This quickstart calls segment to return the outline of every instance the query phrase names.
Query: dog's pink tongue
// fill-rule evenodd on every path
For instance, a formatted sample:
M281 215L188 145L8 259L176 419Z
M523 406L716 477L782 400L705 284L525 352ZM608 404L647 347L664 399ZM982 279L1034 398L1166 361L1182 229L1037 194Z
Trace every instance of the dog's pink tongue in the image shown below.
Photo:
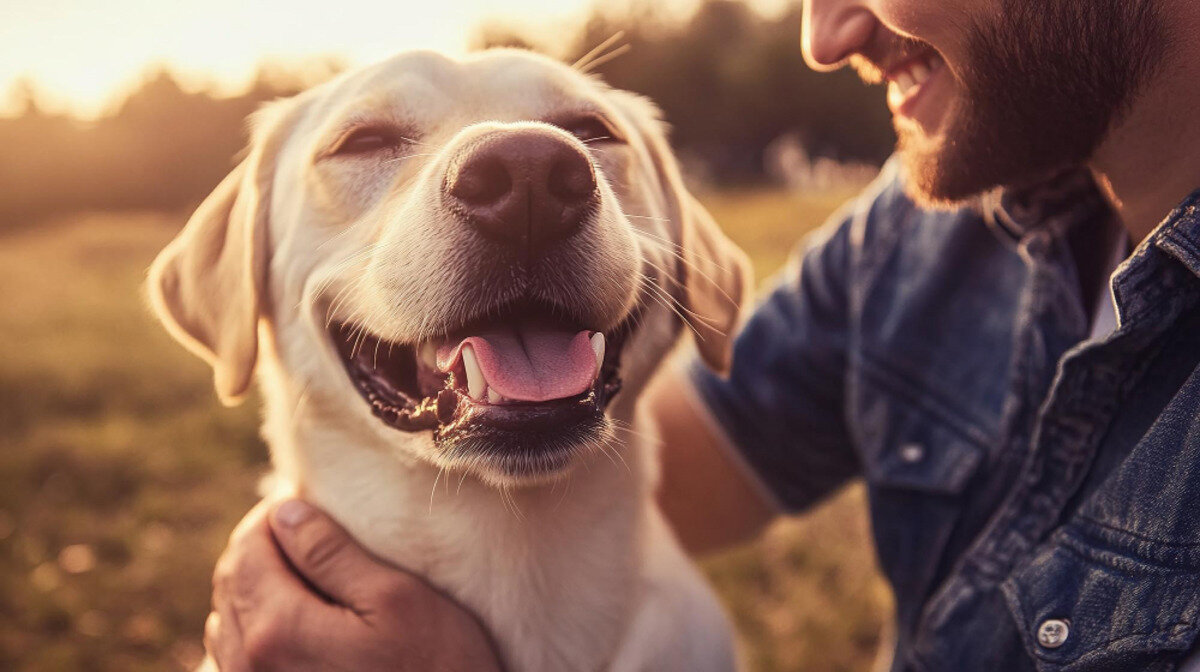
M470 344L489 387L510 400L538 402L575 396L583 393L590 387L597 373L596 359L590 343L590 334L587 330L574 333L550 329L523 328L491 332L466 338L451 349L444 347L438 354L439 363L456 361L463 346Z

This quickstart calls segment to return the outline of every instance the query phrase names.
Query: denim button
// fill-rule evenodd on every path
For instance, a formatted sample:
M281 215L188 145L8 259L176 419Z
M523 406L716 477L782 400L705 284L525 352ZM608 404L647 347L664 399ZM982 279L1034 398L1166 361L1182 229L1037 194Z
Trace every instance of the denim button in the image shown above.
M1061 647L1066 641L1069 635L1069 626L1067 621L1059 619L1048 619L1039 626L1037 634L1037 638L1040 645L1048 649L1055 649Z
M915 443L909 443L902 446L899 454L902 461L906 463L913 464L919 462L924 458L925 450L923 446Z

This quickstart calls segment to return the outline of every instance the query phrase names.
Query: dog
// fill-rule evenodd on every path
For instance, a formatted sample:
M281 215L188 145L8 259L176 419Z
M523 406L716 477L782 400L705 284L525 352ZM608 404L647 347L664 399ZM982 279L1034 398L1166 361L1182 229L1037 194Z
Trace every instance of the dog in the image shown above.
M490 630L506 669L524 672L619 670L729 671L738 665L731 628L713 593L677 543L654 501L656 470L654 427L635 412L638 394L686 329L709 366L725 371L748 280L748 262L683 185L654 104L556 61L523 50L492 50L456 59L432 52L408 52L376 65L352 71L294 97L268 104L253 116L250 149L152 264L147 283L152 307L173 337L213 366L215 389L224 404L237 404L257 376L265 405L263 434L272 452L274 496L299 495L330 513L373 555L423 577L473 611Z

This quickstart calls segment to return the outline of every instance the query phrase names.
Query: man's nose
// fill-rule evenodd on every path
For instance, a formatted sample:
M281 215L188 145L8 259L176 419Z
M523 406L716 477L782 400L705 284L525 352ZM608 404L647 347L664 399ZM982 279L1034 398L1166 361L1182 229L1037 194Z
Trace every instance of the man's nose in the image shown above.
M802 49L804 57L809 66L817 70L832 70L848 58L868 45L879 25L878 19L864 0L805 0L802 23Z

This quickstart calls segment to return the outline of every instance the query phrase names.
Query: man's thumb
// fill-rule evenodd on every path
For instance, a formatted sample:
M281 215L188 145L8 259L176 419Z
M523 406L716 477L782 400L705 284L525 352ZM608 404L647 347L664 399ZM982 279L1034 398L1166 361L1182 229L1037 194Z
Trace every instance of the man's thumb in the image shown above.
M373 578L395 572L380 563L359 546L342 527L316 508L299 499L288 499L275 506L268 517L276 542L298 573L332 601L351 608L362 607L372 593Z

